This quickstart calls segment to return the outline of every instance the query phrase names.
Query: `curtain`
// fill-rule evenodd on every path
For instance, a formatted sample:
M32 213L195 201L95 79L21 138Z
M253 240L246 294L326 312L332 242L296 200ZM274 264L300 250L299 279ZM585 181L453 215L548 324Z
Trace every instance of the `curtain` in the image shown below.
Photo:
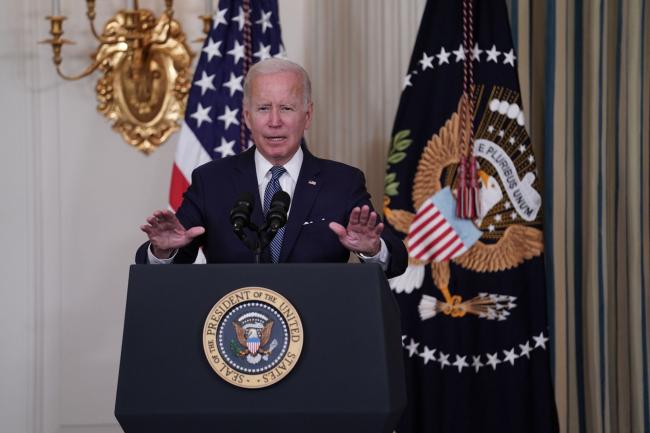
M649 370L650 258L650 66L650 6L646 0L615 1L611 0L509 0L510 20L517 50L524 105L530 114L529 129L538 155L543 157L545 233L549 314L553 347L553 371L561 431L596 433L650 432Z

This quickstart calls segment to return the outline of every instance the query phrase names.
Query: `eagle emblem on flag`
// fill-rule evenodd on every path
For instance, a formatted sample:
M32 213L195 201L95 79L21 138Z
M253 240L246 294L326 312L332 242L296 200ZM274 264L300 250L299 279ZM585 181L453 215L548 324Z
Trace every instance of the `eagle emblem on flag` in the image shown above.
M412 198L415 213L404 210L390 208L390 197L385 198L384 214L388 222L398 231L406 235L404 241L409 253L409 265L405 274L390 280L391 288L398 293L410 293L423 285L425 266L430 265L434 282L444 299L423 295L419 308L421 320L426 320L441 312L452 317L464 317L467 313L490 320L506 320L511 309L516 307L513 297L486 293L480 293L467 301L449 292L450 260L466 269L477 272L496 272L513 268L543 252L543 232L539 229L541 198L533 184L536 178L535 171L525 171L527 161L533 156L523 155L528 149L522 142L529 141L524 124L523 112L515 102L519 96L516 92L494 86L490 96L484 94L484 87L480 86L476 93L489 100L475 104L484 108L473 151L476 156L480 181L478 218L473 221L457 218L454 213L456 199L452 192L457 183L456 169L462 158L460 117L465 101L461 98L457 110L427 143L420 157L413 185Z

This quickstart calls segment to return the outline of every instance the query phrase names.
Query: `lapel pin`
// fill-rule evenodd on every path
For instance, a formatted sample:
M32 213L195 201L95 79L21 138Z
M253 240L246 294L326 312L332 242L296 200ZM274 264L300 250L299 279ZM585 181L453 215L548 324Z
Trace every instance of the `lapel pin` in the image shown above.
M312 180L308 181L308 183L313 186L317 185L316 184L316 181Z

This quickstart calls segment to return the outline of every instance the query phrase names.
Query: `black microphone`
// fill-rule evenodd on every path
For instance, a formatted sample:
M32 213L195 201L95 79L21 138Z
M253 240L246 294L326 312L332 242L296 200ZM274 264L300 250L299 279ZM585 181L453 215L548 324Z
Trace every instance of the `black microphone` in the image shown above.
M279 191L272 197L267 216L267 224L271 232L274 233L285 225L287 221L287 215L291 200L289 194L283 191Z
M230 212L230 222L232 225L235 232L239 232L250 224L250 218L254 205L254 200L253 195L249 192L242 192L235 202Z

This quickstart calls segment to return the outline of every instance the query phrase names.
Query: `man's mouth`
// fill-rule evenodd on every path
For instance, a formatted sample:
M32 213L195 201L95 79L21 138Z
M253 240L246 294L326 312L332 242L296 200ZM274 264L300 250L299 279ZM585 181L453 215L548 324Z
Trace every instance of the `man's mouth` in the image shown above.
M285 140L286 138L286 136L269 136L265 137L267 141L272 142L281 142Z

